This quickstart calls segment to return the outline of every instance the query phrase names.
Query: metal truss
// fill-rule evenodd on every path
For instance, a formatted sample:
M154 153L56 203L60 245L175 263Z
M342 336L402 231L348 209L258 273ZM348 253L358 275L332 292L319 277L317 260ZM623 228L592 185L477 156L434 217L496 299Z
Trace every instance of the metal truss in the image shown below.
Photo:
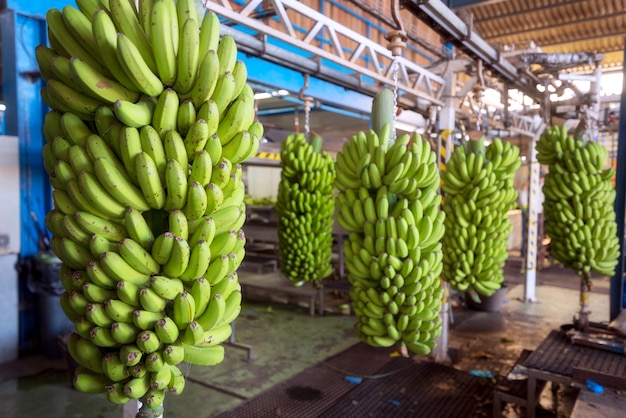
M234 36L240 49L268 60L368 95L375 95L382 86L393 87L393 56L387 48L344 26L295 0L253 0L236 3L230 0L204 0L203 6L224 18L227 25L236 24L252 30L254 34L245 34L227 26L223 32ZM445 83L443 78L402 57L396 57L398 72L397 85L400 105L422 112L432 105L442 105L441 95ZM267 10L271 10L272 16L278 23L272 27L259 18L267 15ZM308 27L296 27L292 22L292 18L298 15L303 17L297 21ZM325 34L327 48L320 47L320 37ZM293 52L277 45L284 42L292 48Z

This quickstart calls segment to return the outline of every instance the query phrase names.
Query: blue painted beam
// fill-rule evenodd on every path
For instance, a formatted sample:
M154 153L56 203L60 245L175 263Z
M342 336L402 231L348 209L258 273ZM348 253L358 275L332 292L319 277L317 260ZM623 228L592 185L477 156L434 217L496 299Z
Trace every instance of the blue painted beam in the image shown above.
M37 44L46 43L46 26L43 18L21 13L11 10L5 10L0 16L0 34L2 45L3 83L4 102L6 106L5 117L5 134L19 137L20 167L21 256L25 257L35 254L40 250L38 228L44 229L44 217L51 207L49 180L42 164L41 150L44 142L42 131L44 116L47 108L39 96L43 81L38 76L38 66L33 53ZM39 221L39 228L35 224L32 218L33 213Z
M248 70L248 82L266 86L274 90L284 89L293 93L298 93L305 83L305 79L302 73L256 57L248 56L243 53L239 53L237 58L244 61ZM311 97L326 105L346 110L355 113L361 113L367 115L371 113L372 97L350 90L315 77L309 77L309 85L304 94Z

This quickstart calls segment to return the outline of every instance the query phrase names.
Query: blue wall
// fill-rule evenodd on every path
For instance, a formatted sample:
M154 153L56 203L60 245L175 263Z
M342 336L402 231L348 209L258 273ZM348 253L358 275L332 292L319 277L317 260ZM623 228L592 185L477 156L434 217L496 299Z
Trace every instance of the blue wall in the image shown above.
M20 140L20 181L21 197L20 201L21 213L21 257L28 257L40 251L40 236L37 230L45 230L44 217L51 207L49 182L42 163L41 151L44 141L42 133L43 118L48 109L41 99L39 93L42 86L42 80L36 76L38 68L34 55L35 46L47 43L46 28L44 17L49 8L61 8L74 2L54 0L7 0L7 9L0 16L0 36L2 41L3 85L3 102L7 108L3 116L3 123L0 127L2 134L18 136ZM33 216L38 219L39 227L33 221Z
M45 15L46 11L51 8L61 8L66 5L75 5L74 1L52 0L7 0L7 8L23 14L40 15Z

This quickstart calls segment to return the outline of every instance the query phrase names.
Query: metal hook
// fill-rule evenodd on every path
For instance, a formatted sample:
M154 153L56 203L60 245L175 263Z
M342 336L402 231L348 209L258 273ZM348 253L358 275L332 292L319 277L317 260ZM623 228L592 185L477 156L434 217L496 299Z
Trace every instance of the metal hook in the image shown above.
M309 87L309 81L310 77L309 74L304 74L304 83L302 87L299 91L299 93L298 95L299 99L304 101L305 99L304 94L305 90Z
M305 90L309 87L310 78L309 74L304 74L304 83L303 87L299 90L298 98L304 102L303 107L304 105L305 124L304 129L305 127L305 133L308 137L310 130L310 112L314 99L313 97L304 95Z
M387 48L392 52L392 56L402 56L402 50L406 47L407 35L402 22L400 15L400 0L392 0L392 16L394 21L396 25L396 29L391 31L386 34L385 39L389 41Z
M406 32L405 31L402 21L400 17L400 0L392 0L392 17L396 25L396 29L402 32Z
M482 111L484 106L483 101L483 95L486 88L485 81L483 66L483 61L478 59L477 64L477 74L478 84L476 84L474 88L474 92L478 107L477 112L476 125L476 129L481 132L482 116Z

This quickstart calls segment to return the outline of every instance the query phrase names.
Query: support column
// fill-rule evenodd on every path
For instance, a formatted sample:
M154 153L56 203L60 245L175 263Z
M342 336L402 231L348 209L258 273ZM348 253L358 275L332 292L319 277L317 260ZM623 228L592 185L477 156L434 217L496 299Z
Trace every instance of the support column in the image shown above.
M626 297L624 285L624 268L625 220L626 192L626 83L622 89L620 104L620 111L618 139L616 177L615 183L616 191L615 208L617 228L617 234L620 246L620 255L615 273L611 279L610 288L610 320L615 319L626 305ZM624 67L623 72L624 79L626 79L626 67ZM626 48L624 54L626 57Z
M538 200L538 196L541 192L540 173L540 165L537 159L537 152L535 148L537 138L532 138L529 158L530 162L530 169L528 207L526 255L526 276L524 302L536 302L536 280L538 247L541 243L538 238L539 222L539 213L541 203Z
M445 166L454 148L454 143L455 111L457 106L458 100L455 93L456 77L456 73L451 71L444 75L445 83L443 98L444 104L439 115L439 131L440 133L438 154L440 158L439 163L440 171L445 170ZM442 321L442 331L440 336L436 342L436 346L433 351L433 356L435 361L440 363L445 362L449 362L448 346L450 311L450 304L449 299L450 289L447 283L443 281L444 291L444 299L440 314Z
M20 172L21 242L20 253L22 257L28 257L38 252L41 246L38 229L45 230L44 217L51 207L51 192L48 180L48 176L43 167L41 152L44 142L42 128L45 114L48 109L40 97L40 90L43 84L34 55L35 47L39 44L47 44L46 24L43 18L23 14L11 9L6 9L0 13L0 42L2 46L3 81L4 102L6 106L5 117L5 134L19 137ZM38 219L39 227L34 222L33 215Z

